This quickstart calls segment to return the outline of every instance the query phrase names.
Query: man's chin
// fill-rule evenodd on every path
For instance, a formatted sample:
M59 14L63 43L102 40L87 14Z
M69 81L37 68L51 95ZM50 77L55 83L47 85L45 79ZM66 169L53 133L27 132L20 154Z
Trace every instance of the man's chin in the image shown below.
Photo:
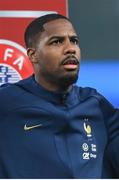
M64 77L60 78L59 85L62 87L68 87L73 84L76 83L76 82L78 78L78 74L70 74L66 75Z

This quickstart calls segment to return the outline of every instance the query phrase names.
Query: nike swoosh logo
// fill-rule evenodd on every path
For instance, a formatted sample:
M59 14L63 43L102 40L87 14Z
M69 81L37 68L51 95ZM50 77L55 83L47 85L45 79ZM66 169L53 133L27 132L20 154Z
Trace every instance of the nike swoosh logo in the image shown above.
M40 127L43 125L41 124L40 124L32 126L27 126L25 123L24 128L25 131L30 130L35 128Z

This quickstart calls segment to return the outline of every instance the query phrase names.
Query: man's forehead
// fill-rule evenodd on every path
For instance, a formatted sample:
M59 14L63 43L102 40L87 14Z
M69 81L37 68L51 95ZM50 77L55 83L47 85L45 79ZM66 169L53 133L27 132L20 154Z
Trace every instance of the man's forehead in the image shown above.
M57 19L59 20L54 20L44 24L44 29L43 33L46 35L51 36L53 35L56 36L60 35L58 36L65 36L67 34L72 35L76 35L75 29L74 28L71 23L67 20L63 19Z

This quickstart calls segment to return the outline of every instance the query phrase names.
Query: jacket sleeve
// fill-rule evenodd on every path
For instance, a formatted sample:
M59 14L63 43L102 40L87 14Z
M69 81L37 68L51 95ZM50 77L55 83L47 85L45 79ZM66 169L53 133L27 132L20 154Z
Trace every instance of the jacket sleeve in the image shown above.
M102 98L100 101L100 105L104 115L105 124L107 128L108 136L108 141L107 146L105 150L103 162L102 178L110 178L114 179L115 178L119 178L119 109L114 108L105 98Z
M118 135L111 141L109 141L109 144L108 144L106 149L105 152L104 156L103 165L102 178L107 178L105 179L109 178L114 179L119 179L119 135Z

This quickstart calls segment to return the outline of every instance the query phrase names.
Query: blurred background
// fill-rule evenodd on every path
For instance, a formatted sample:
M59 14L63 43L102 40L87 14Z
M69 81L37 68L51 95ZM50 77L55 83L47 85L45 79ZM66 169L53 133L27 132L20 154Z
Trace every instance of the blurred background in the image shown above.
M79 78L77 84L80 86L89 86L93 87L97 89L99 93L103 94L114 106L119 107L119 0L68 0L69 6L69 16L73 22L76 28L80 38L80 45L82 54L81 67Z
M32 72L32 68L28 59L25 54L25 48L23 36L24 36L24 30L29 22L32 18L40 16L43 12L49 11L58 12L69 16L73 23L75 27L80 38L80 44L82 56L81 63L81 67L79 77L77 84L84 87L87 86L95 88L111 102L114 106L119 107L119 0L34 0L33 2L28 0L8 0L7 2L4 0L0 0L0 84L8 82L13 82L27 77Z

